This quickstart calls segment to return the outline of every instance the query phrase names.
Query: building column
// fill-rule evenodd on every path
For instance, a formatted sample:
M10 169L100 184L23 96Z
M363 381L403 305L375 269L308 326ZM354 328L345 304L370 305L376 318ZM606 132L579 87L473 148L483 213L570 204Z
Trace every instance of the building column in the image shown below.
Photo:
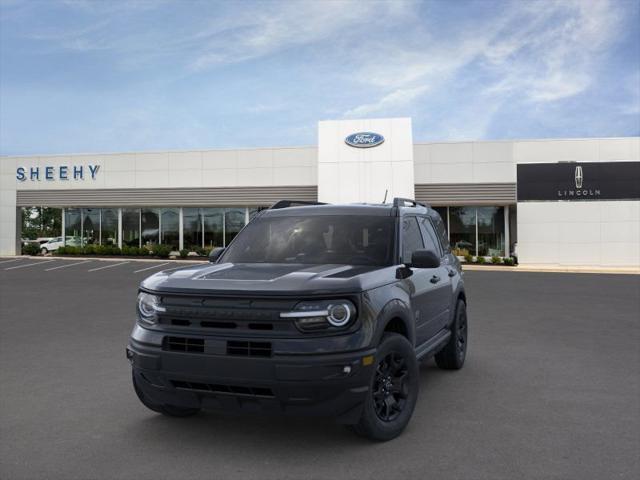
M510 257L510 237L509 224L510 226L509 218L510 210L507 204L504 208L504 220L505 242L504 253L505 257Z
M478 240L479 242L478 227L478 222L477 207L474 208L475 214L475 256L478 257L479 249Z
M66 214L65 216L66 209L62 207L61 212L62 217L61 222L61 227L62 231L61 233L63 244L64 245L66 245Z
M183 209L181 206L179 209L179 250L183 250L184 248L183 233Z
M16 207L15 235L14 241L15 249L15 255L21 255L22 253L22 207Z
M123 238L122 229L122 208L118 208L118 229L117 240L118 248L122 249L122 236Z

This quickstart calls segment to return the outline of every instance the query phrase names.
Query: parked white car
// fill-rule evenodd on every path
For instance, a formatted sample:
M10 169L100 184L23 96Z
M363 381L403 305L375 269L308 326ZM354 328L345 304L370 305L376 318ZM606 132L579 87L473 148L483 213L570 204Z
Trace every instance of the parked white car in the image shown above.
M63 237L55 237L46 242L41 245L41 253L44 255L48 253L53 252L57 250L61 247L65 246L65 242L63 241ZM80 246L81 243L79 239L75 237L67 237L66 242L66 246Z

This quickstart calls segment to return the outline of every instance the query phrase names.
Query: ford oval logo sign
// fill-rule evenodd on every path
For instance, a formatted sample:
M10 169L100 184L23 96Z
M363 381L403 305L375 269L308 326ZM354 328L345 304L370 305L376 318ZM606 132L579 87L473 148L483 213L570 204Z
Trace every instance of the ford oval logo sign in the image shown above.
M378 146L384 142L384 137L379 134L371 132L358 132L360 133L355 133L345 138L345 143L353 147L360 148L368 148Z

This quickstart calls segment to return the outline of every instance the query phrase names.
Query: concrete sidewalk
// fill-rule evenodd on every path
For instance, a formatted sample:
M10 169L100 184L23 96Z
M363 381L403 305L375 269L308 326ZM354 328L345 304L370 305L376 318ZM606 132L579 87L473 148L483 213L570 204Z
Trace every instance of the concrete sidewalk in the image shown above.
M625 274L640 275L640 268L632 267L598 267L576 266L542 265L530 265L522 264L515 266L496 265L488 264L483 265L471 264L467 264L462 262L463 270L470 271L489 271L522 272L565 273L616 274ZM166 262L191 264L206 263L207 259L176 259L146 258L119 256L100 257L98 256L33 256L21 255L19 256L0 256L0 261L13 259L46 260L50 259L69 260L81 260L108 261L120 262L124 260L129 260L139 262Z
M470 271L494 271L517 272L533 272L556 273L579 273L602 274L640 274L640 268L634 267L603 267L581 266L542 265L534 265L520 264L516 266L493 265L491 264L479 265L462 263L463 270Z

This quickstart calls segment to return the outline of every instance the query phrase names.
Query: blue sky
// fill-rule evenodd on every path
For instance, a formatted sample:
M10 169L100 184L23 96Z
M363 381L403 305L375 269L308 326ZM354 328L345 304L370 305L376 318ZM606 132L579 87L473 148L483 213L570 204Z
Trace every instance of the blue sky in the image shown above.
M622 136L640 135L640 2L636 0L516 1L468 1L386 2L328 1L250 2L178 1L0 0L0 154L69 153L267 146L311 145L317 142L317 120L401 116L413 117L414 141L480 139Z

